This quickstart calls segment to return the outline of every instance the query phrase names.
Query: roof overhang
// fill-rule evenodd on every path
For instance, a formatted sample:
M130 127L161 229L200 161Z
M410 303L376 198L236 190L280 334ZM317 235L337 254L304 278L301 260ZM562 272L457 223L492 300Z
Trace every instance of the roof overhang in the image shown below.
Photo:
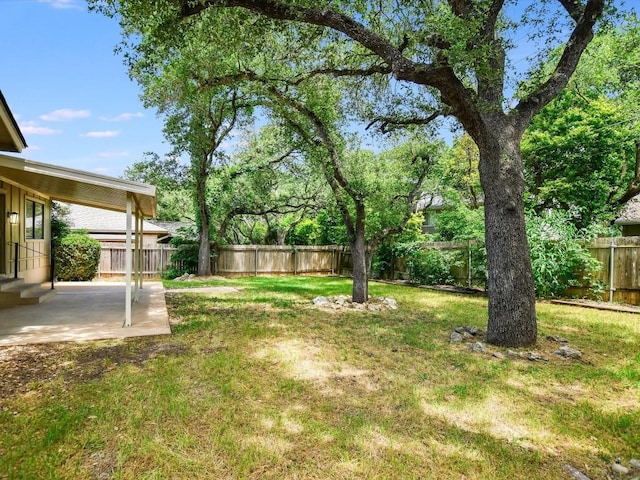
M0 92L0 151L4 151L20 153L27 145L25 140L1 91Z
M134 209L138 210L144 217L153 218L156 214L155 186L47 164L0 154L0 179L16 185L27 188L46 198L59 201L83 205L121 212L126 212L127 201L128 195L134 199Z

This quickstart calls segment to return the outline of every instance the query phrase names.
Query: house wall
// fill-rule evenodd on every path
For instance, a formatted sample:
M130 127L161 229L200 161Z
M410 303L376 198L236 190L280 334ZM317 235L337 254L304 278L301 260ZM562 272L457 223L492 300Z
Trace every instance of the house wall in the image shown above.
M32 191L7 182L0 179L0 195L4 195L4 210L2 214L4 225L4 236L3 241L5 245L4 256L4 273L13 275L15 270L15 243L19 243L18 252L19 263L18 277L30 283L38 283L46 281L50 278L51 210L51 201ZM27 199L44 205L44 239L26 239L26 205ZM7 212L15 211L19 213L19 224L11 225L7 217Z
M112 234L100 234L88 232L87 235L98 240L103 248L111 248L126 247L126 234L120 234L116 233ZM158 235L154 233L143 233L143 248L152 248L158 246ZM133 240L133 231L132 233L132 242Z
M622 235L626 237L629 236L640 236L640 224L636 224L632 225L623 225L622 230Z

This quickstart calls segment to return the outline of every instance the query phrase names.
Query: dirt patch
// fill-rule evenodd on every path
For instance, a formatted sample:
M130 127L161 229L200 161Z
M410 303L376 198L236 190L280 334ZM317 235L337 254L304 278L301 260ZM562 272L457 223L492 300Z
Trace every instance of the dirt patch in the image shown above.
M188 352L188 347L179 343L166 341L166 337L161 336L120 340L118 343L106 342L84 344L54 343L0 348L0 400L39 390L42 385L58 379L70 384L78 383L100 377L118 365L127 364L142 366L147 360L160 356L180 355Z
M84 463L92 474L91 479L94 480L108 480L112 479L118 465L117 453L113 451L106 451L102 450L91 453L85 457Z

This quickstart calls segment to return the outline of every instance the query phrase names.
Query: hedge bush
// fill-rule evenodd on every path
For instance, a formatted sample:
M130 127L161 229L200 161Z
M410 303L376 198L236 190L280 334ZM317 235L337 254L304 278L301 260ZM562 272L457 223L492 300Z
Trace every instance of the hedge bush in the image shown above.
M54 250L56 263L55 270L57 279L63 281L90 281L96 276L99 267L101 252L101 246L98 241L82 233L72 233L62 238Z
M454 278L451 272L451 266L455 263L452 255L448 252L443 251L430 248L426 248L412 253L407 259L407 265L411 281L425 285L454 285Z

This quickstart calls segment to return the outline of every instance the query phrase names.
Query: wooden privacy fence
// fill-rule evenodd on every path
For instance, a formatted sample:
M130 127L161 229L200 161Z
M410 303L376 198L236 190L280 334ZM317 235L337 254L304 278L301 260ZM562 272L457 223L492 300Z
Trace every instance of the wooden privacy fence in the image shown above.
M344 259L345 249L341 246L282 246L260 245L234 245L221 248L216 258L212 258L212 270L214 274L226 276L278 275L319 274L340 274ZM171 261L171 256L176 252L176 248L161 245L156 247L149 247L142 250L143 267L142 274L146 276L153 276L161 274L172 268L182 272L182 264ZM101 256L100 266L98 275L102 277L121 276L125 274L125 247L103 246Z
M326 274L351 275L351 253L346 248L341 246L301 246L236 245L223 247L212 261L212 271L216 274L226 276ZM640 237L599 238L585 246L602 265L597 281L606 286L602 296L602 300L640 305ZM458 252L456 264L452 268L452 273L457 283L463 285L479 285L469 266L475 261L474 250L479 244L472 242L436 242L424 244L424 247ZM177 249L162 245L143 249L143 276L153 276L161 274L172 268L182 271L181 265L171 261L171 256ZM102 248L99 277L120 276L125 275L125 247L110 246ZM394 278L407 278L406 267L400 259L395 266ZM586 287L567 290L568 295L586 296L589 292Z
M605 290L602 294L602 300L629 304L640 305L640 237L613 237L596 239L585 246L590 253L601 263L602 267L597 280L606 286ZM579 295L588 293L585 288L571 289L569 293L575 293Z
M640 305L640 237L610 237L595 239L584 246L601 264L601 268L595 281L606 287L601 295L603 301ZM459 252L459 261L452 269L452 273L457 283L471 285L472 281L469 267L472 261L472 248L480 244L472 242L434 242L424 244L424 248L432 248ZM565 292L569 296L589 296L590 290L586 287L572 287ZM401 271L398 274L402 275L401 263L397 268Z

